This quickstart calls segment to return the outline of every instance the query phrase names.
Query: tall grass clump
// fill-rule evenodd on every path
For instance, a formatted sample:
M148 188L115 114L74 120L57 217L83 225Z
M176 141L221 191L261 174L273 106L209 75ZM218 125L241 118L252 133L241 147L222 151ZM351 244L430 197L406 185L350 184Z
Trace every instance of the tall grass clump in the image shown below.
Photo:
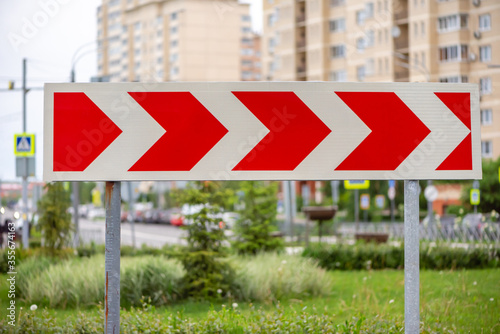
M18 269L20 297L27 302L54 308L65 308L86 307L96 305L104 300L104 256L100 255L89 258L77 258L42 268L31 261L23 262ZM121 264L121 299L122 305L139 305L142 298L150 298L154 304L164 304L175 299L179 289L180 281L184 273L181 266L176 261L163 258L141 257L139 258L123 258ZM43 269L38 272L36 268Z
M180 299L181 289L181 282L185 272L181 265L176 261L172 260L168 260L164 257L154 257L149 256L145 257L126 259L121 275L121 294L122 305L127 306L140 306L144 297L148 297L151 304L159 306L159 305L170 304L174 301Z
M50 266L38 273L32 270L25 270L25 265L31 265L31 262L26 261L19 266L18 271L20 279L23 283L20 287L20 297L30 303L46 305L52 308L83 307L91 306L96 304L104 299L104 286L103 282L104 272L104 256L97 256L91 258L75 259L58 263Z
M283 254L263 253L256 256L250 257L237 257L236 272L236 284L240 286L242 298L246 300L264 302L268 302L283 299L295 299L313 296L322 296L327 295L331 292L332 286L331 277L327 275L326 271L318 266L314 260L297 256L292 256Z

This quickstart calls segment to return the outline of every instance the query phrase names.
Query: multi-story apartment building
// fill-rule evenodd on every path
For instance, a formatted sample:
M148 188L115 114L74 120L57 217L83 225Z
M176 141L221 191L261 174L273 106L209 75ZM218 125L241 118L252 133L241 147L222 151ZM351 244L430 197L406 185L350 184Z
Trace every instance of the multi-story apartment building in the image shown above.
M244 81L261 81L261 38L259 34L255 34L250 37L244 37L242 40L242 67L241 71L242 75L241 80Z
M304 80L384 82L395 81L469 82L479 84L481 97L482 153L484 158L496 158L500 156L500 1L496 0L264 0L263 65L263 78L269 80Z
M253 40L249 10L249 5L240 3L236 0L213 1L201 0L104 0L97 11L98 31L98 76L106 78L113 82L128 81L237 81L245 77L246 69L242 68L243 51L246 47L247 40Z

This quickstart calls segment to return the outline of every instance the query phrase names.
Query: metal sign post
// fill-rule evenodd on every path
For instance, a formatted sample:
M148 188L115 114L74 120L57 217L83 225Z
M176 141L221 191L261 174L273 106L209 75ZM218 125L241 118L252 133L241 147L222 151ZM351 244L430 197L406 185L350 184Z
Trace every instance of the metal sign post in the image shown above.
M119 333L120 325L120 232L120 228L121 182L106 182L105 201L106 212L105 260L105 334Z
M414 334L419 333L420 320L419 311L419 188L418 181L414 180L404 180L404 265L405 299L405 333L410 334Z

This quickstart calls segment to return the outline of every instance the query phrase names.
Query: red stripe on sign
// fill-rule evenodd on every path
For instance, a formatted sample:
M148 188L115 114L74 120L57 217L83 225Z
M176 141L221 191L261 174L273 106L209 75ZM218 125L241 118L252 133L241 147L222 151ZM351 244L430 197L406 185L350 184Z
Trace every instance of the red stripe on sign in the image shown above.
M131 167L128 171L189 171L225 136L228 131L190 92L128 92L167 132Z
M106 114L99 109L95 103L82 92L60 92L54 94L54 133L53 156L53 171L59 172L70 171L84 171L117 137L123 132L110 119Z
M336 169L341 171L370 170L395 170L414 150L426 137L431 132L394 92L335 92L372 131Z
M232 93L271 131L232 169L243 171L292 171L332 132L307 106L294 92L244 92L238 91Z
M452 152L439 166L436 170L472 170L473 167L472 162L472 146L471 133L469 133L467 137L455 148Z
M471 132L468 135L437 168L436 170L473 170L472 155L472 143ZM470 97L470 93L455 93L446 92L442 93L434 93L462 122L471 131L471 118Z

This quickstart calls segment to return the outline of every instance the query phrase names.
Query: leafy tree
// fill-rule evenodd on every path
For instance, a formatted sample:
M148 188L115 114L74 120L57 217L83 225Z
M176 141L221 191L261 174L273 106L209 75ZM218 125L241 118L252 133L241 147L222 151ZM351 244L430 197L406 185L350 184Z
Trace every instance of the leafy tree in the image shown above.
M277 209L277 194L278 186L275 182L267 184L261 181L245 181L240 184L245 196L243 197L244 207L240 212L240 218L237 223L235 230L237 235L237 240L232 244L239 254L257 254L258 252L279 250L283 249L284 245L283 241L270 235L276 219Z
M180 259L186 271L186 275L183 280L185 295L197 299L215 299L221 296L220 291L226 292L234 290L233 281L234 274L232 268L223 259L226 255L224 248L225 235L223 229L219 227L220 215L233 193L229 190L222 190L220 182L197 182L191 187L182 192L183 202L200 209L186 217L190 223L186 228L188 232L187 240L188 244L187 250L180 255Z
M44 244L52 253L60 249L67 245L70 241L71 234L73 230L73 226L71 218L71 214L68 213L68 209L71 204L69 192L65 190L62 182L57 182L53 183L49 183L45 186L46 192L42 197L38 205L40 212L40 217L38 223L37 229L39 229L44 240Z

